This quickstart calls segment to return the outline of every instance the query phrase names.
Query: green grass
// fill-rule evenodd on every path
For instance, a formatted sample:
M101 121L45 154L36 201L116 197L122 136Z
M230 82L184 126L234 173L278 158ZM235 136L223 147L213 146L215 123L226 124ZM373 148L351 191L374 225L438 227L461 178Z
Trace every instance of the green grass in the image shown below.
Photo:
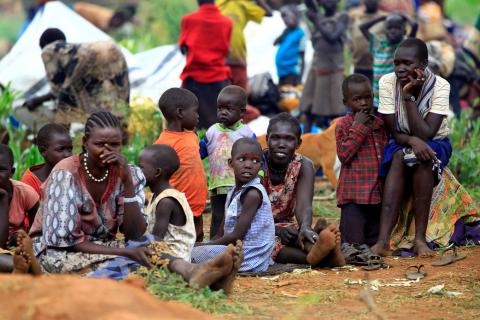
M250 309L233 301L228 300L223 291L211 291L208 287L201 289L195 289L187 285L187 284L180 275L172 273L166 269L161 267L154 267L153 269L147 270L143 268L138 271L138 275L145 279L149 291L154 295L161 300L173 300L188 304L193 307L209 313L215 313L219 314L226 313L251 313Z
M476 0L445 0L445 11L447 16L454 21L461 24L465 24L474 25L475 22L480 12L480 1Z

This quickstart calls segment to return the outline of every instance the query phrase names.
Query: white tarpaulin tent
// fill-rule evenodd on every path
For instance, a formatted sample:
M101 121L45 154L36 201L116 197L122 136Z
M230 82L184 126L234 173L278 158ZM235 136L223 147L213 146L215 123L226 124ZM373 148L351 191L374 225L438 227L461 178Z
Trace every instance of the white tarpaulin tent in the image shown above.
M28 28L11 50L0 62L0 83L5 84L11 82L13 89L23 94L15 102L14 107L21 105L26 98L43 94L49 91L39 45L39 38L45 29L54 27L60 29L65 33L68 42L76 43L111 40L109 36L60 2L48 2L42 11L38 13ZM131 96L140 95L149 97L156 101L165 90L171 87L177 87L181 85L179 77L186 61L179 51L176 45L165 45L134 55L122 47L122 50L126 58L129 69L129 76L131 84ZM249 24L245 31L248 49L248 70L249 76L269 71L276 80L275 64L274 64L276 49L273 45L275 38L282 32L285 27L278 12L273 17L264 19L262 25ZM306 60L309 61L312 55L311 46L307 46Z

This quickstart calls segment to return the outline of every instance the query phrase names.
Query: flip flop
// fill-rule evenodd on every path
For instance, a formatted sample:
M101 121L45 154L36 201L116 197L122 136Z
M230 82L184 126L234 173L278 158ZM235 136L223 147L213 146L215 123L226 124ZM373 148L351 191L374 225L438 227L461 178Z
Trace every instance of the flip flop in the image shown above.
M370 260L367 265L363 266L361 266L362 269L366 271L372 271L380 269L389 269L391 266L383 262L383 260L378 261Z
M440 259L433 262L432 261L432 266L445 266L455 262L466 258L466 256L461 254L457 252L457 247L453 247L443 252L441 257ZM453 251L453 253L449 254L444 254L449 251Z
M416 280L421 279L427 276L427 272L423 271L420 270L424 268L424 265L412 265L407 268L407 270L412 269L416 269L416 271L407 271L405 275L407 280Z

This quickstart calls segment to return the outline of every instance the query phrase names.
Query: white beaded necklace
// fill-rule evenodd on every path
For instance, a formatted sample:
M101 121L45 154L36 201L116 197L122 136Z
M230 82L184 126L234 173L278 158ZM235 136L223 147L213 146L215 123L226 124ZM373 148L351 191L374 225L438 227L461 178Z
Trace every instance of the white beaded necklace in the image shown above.
M83 156L83 162L85 171L88 177L92 180L99 183L104 181L108 178L109 172L109 170L107 169L104 176L103 177L98 179L93 176L89 170L87 163L87 156L85 153Z

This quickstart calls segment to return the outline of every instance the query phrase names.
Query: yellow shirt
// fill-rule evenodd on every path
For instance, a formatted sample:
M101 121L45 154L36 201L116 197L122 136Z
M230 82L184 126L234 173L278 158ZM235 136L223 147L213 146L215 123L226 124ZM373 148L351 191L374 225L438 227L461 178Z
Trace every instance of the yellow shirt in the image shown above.
M257 5L255 2L247 0L216 0L216 5L220 8L221 13L231 18L233 22L233 27L231 37L230 54L227 60L228 64L233 65L246 65L246 47L245 38L243 32L245 27L249 21L260 23L265 15L264 9Z

